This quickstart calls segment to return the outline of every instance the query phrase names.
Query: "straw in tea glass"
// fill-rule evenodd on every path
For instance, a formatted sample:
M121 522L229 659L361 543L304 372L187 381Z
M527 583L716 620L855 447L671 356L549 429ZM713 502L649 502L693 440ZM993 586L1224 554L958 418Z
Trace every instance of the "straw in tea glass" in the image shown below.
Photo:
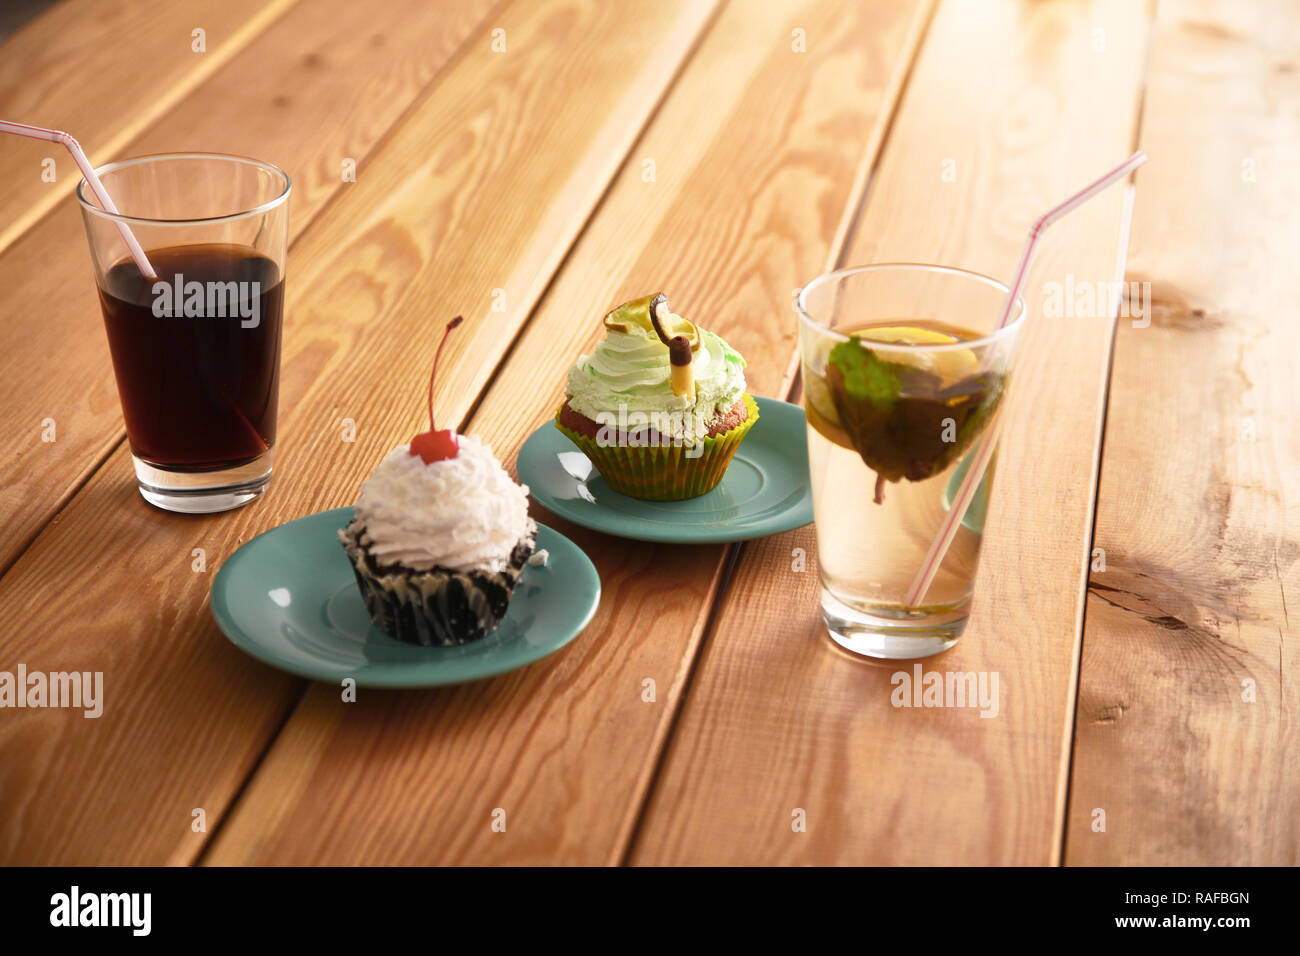
M1025 309L1020 293L1041 230L1145 161L1139 153L1041 217L1032 230L1011 287L984 276L945 267L916 264L882 264L843 270L813 279L796 297L824 619L831 639L845 650L871 658L902 659L928 656L955 645L966 624L978 564L984 509L991 492L996 443Z
M909 606L918 605L924 598L934 579L961 522L989 465L1000 429L990 429L977 449L962 481L954 496L949 515L927 552L908 591L907 602ZM1010 319L1014 304L1024 283L1040 237L1045 228L1113 184L1127 177L1148 160L1145 152L1137 151L1130 158L1045 213L1036 221L1029 234L999 322L999 328L1004 327Z
M1024 307L1017 298L1016 320L999 329L995 326L1008 287L987 276L937 265L898 263L844 269L812 280L797 295L803 384L823 615L831 639L848 651L876 658L910 658L939 652L957 641L967 617L981 541L978 525L962 526L924 606L906 606L903 597L930 541L943 525L948 497L960 481L963 456L998 417L1008 389Z

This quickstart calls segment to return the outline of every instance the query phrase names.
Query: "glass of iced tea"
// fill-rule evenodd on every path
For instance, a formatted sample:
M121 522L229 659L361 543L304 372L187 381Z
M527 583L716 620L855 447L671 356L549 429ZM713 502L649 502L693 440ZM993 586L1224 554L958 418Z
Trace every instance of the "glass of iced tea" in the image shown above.
M1001 414L1025 309L1018 299L1006 326L997 328L1010 289L989 277L957 269L921 264L880 264L842 270L814 278L797 295L804 395L824 619L831 639L847 651L873 658L904 659L933 655L956 644L968 616L982 535L982 515L997 467L992 464L920 604L910 606L907 593L941 527L973 446Z
M173 512L206 513L237 507L259 496L269 484L275 447L290 182L288 175L275 165L241 157L206 152L152 155L109 164L96 169L118 212L104 210L83 181L78 189L124 419L140 493L150 503ZM131 256L123 234L134 235L157 276L149 278Z

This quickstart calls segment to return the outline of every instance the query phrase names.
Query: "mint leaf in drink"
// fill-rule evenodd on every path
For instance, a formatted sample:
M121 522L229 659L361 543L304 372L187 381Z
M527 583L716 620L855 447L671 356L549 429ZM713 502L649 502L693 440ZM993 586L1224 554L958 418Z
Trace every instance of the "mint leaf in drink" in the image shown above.
M1002 376L987 371L971 375L943 388L941 377L926 369L885 361L853 337L830 350L825 377L841 427L867 466L877 472L876 501L882 504L884 482L920 481L942 472L964 452L985 427L1004 392Z
M869 402L874 409L888 413L899 396L901 373L907 371L907 367L881 360L875 353L863 346L857 337L853 336L848 341L837 344L829 353L828 376L834 391L854 403Z

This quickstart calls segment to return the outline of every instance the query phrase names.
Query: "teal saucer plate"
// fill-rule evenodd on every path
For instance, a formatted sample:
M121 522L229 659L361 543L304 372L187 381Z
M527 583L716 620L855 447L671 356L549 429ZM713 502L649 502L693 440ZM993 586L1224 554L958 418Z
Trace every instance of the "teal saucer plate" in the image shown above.
M462 683L505 673L535 662L568 644L586 627L600 602L600 580L592 563L578 547L554 529L539 525L536 546L550 553L546 566L526 564L501 625L484 639L455 647L423 647L398 641L373 627L337 534L353 518L352 508L339 508L290 521L247 542L224 563L212 584L211 609L218 626L235 645L263 663L307 678L335 683L352 677L360 687L427 687Z
M963 527L978 534L982 534L988 505L988 478L987 473L980 483L961 523ZM974 454L972 451L958 463L945 488L942 503L945 510L950 510L954 498L967 471Z
M657 502L632 498L610 489L588 458L557 429L553 421L546 422L527 439L518 455L517 469L521 481L528 485L531 496L550 511L581 526L621 537L655 542L708 543L746 540L787 531L813 522L804 409L776 399L758 397L759 418L740 445L720 484L705 495L681 501Z

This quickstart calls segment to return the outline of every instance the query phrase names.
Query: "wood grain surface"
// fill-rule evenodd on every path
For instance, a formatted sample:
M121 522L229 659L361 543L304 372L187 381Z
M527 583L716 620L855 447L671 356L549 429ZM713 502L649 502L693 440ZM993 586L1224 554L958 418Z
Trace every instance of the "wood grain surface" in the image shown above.
M362 172L373 149L445 64L491 7L489 0L461 0L434 8L420 0L393 0L372 11L347 0L320 0L295 8L122 150L122 156L181 150L217 151L264 158L285 168L293 181L289 240L296 241L332 196L355 185L342 180L342 162L350 157ZM0 324L0 404L15 427L0 432L0 458L5 473L0 495L0 567L5 569L124 438L122 418L81 218L75 199L69 196L0 257L0 304L11 320ZM56 363L59 380L77 387L32 387L32 370ZM45 421L54 421L55 442L42 441ZM17 139L0 140L0 155L9 156Z
M1112 279L1123 199L1118 189L1081 210L1047 236L1025 289L1030 324L1022 340L971 622L958 648L923 664L923 671L999 674L997 716L981 717L979 709L904 709L891 706L892 675L914 665L874 665L850 659L827 641L820 618L815 539L811 528L747 545L711 632L632 856L633 863L1047 864L1058 860L1081 603L1112 321L1107 318L1046 318L1039 290L1068 273L1081 282ZM1035 216L1129 154L1143 64L1144 13L1137 5L1118 3L943 4L935 16L845 262L927 261L1007 276ZM1092 48L1094 29L1110 38L1103 51ZM1059 438L1044 442L1048 422Z
M690 670L720 574L724 549L718 546L650 546L580 530L538 510L538 517L572 537L593 558L602 579L602 603L592 624L565 650L524 670L469 686L419 693L368 692L355 704L341 703L336 688L315 684L289 722L205 859L212 863L613 863L622 859ZM874 154L928 11L926 4L840 8L814 3L743 3L725 9L627 162L613 188L470 420L468 430L487 439L507 463L530 432L551 418L563 395L565 369L600 339L602 313L627 297L664 287L677 307L734 344L747 357L750 388L761 395L781 392L793 337L786 303L798 278L824 268L864 179L863 157ZM795 29L805 29L811 55L791 48ZM506 832L492 832L492 812L505 810ZM645 180L646 159L654 160L654 181Z
M1300 859L1300 741L1294 721L1300 701L1291 610L1300 607L1300 426L1295 303L1300 294L1300 275L1284 264L1300 237L1294 212L1299 202L1300 129L1295 122L1300 93L1300 12L1290 3L1259 4L1250 15L1237 3L1164 0L1159 4L1141 143L1153 157L1171 157L1139 173L1129 281L1150 284L1150 323L1120 322L1097 513L1096 545L1104 549L1106 566L1090 577L1068 829L1067 863L1090 865L1129 864L1296 865Z
M75 136L93 165L108 161L126 143L211 75L297 1L283 0L64 0L7 39L0 57L0 119L63 130ZM0 252L75 189L82 176L63 146L6 136L0 146ZM46 158L54 159L54 181L46 180ZM202 52L195 50L195 29L203 29Z
M208 834L191 830L191 809L203 808L214 827L303 686L246 658L219 634L206 607L212 571L247 538L296 516L348 502L382 452L415 432L423 414L422 387L449 307L471 316L439 384L438 407L453 421L466 415L480 383L504 354L570 242L575 237L712 12L712 4L687 2L610 5L572 0L543 6L522 1L499 10L466 41L453 65L406 111L339 199L327 206L291 251L276 481L264 498L238 512L202 517L163 514L138 499L125 447L113 454L0 581L5 656L39 670L103 670L107 713L95 722L61 710L28 711L0 726L0 761L7 811L0 821L0 858L7 862L183 862L192 860ZM584 105L557 115L535 107L543 97ZM54 600L48 588L72 566L80 572ZM507 289L509 312L489 313L496 286ZM491 30L506 30L507 52L492 52ZM122 591L149 595L148 603L122 602ZM204 549L204 571L194 571L194 548ZM355 420L357 441L347 441L345 417Z
M905 0L395 0L361 5L350 0L65 0L0 44L0 117L69 129L96 161L177 149L243 153L285 165L294 180L276 478L263 499L223 516L183 516L152 509L137 496L67 155L38 143L0 138L0 471L0 670L103 672L105 713L23 708L0 711L0 864L1300 864L1300 742L1290 608L1300 606L1300 447L1294 333L1300 14L1288 0ZM590 626L566 649L523 670L466 686L418 691L361 690L358 701L260 665L233 647L212 622L207 600L215 569L251 536L308 513L347 504L383 454L424 426L423 388L443 324L465 315L444 356L434 399L441 420L488 440L506 466L561 402L566 368L601 339L600 315L624 299L656 290L742 351L752 393L798 397L792 290L835 265L905 260L947 263L1007 279L1034 217L1141 144L1153 158L1129 192L1116 188L1051 228L1036 258L971 622L960 644L921 672L997 675L996 710L892 707L894 667L852 660L824 638L813 527L730 547L646 545L593 533L533 509L590 554L602 577L602 603ZM1055 314L1061 288L1101 290L1126 268L1123 224L1134 209L1126 315L1094 297ZM56 159L56 182L40 180L44 157Z

